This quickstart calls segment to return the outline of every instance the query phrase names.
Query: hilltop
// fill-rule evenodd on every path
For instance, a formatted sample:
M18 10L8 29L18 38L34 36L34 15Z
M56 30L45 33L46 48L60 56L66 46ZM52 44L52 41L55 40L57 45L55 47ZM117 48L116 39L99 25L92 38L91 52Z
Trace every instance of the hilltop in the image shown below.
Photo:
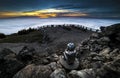
M37 50L37 52L41 52L42 54L43 50L45 53L47 49L48 50L55 49L54 52L59 49L63 49L67 48L65 46L68 42L72 42L76 43L77 46L82 40L83 40L89 37L93 32L90 28L87 29L86 27L74 25L70 24L72 25L51 25L39 28L34 29L34 28L25 29L21 30L16 33L9 35L4 38L0 40L1 46L0 44L0 49L3 48L12 48L14 52L15 51L19 52L20 51L22 47L26 46L26 45L31 47L31 46ZM32 46L33 45L35 46Z

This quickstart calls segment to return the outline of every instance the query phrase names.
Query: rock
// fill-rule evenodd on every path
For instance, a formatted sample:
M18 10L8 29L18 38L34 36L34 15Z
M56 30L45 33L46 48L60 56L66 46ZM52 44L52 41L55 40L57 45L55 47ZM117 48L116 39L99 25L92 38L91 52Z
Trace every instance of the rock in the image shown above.
M120 41L120 33L117 33L117 35L116 40L119 41Z
M98 40L97 42L102 45L108 45L108 44L110 41L109 37L103 37L99 39Z
M93 33L90 37L91 38L99 38L99 35L97 33Z
M79 62L78 58L75 58L74 63L72 64L68 64L62 55L61 57L60 55L60 60L59 61L62 66L66 69L70 70L77 69L78 68L80 63Z
M59 55L55 54L50 55L54 58L58 58L58 56Z
M86 39L80 43L83 45L84 45L88 44L89 40L90 39Z
M101 45L95 44L91 44L90 47L91 45L90 50L90 51L94 52L98 52L102 49Z
M59 59L58 55L56 54L52 54L51 57L52 58L54 59L51 61L58 61Z
M56 69L50 76L50 78L66 78L66 74L64 69Z
M59 60L59 58L57 54L53 54L45 58L48 60L52 62L55 62Z
M45 65L50 63L50 61L46 59L43 59L42 61L42 65L43 63Z
M120 78L120 59L118 63L118 60L117 60L113 62L104 63L106 64L104 65L99 69L97 69L97 73L96 71L98 78Z
M89 44L93 44L98 42L94 39L90 39L89 42Z
M98 54L103 55L105 56L110 53L111 49L109 47L104 49Z
M26 47L22 47L24 48L18 53L17 58L21 61L26 63L27 62L33 60L34 56L36 53L35 49L30 47L24 46Z
M116 24L106 27L104 32L103 33L110 38L111 41L117 44L119 41L120 43L120 29L119 31L120 27L120 24Z
M105 32L106 28L106 27L101 26L100 29L103 33Z
M55 69L62 68L62 66L59 62L55 63L57 62L50 62L52 63L48 64L54 72Z
M0 78L12 78L14 74L24 67L25 65L16 59L16 54L9 49L5 49L7 48L3 49L0 53Z
M95 52L91 52L89 55L90 57L94 57L99 55Z
M57 69L57 63L55 62L50 63L49 65L53 71L54 70Z
M97 69L103 66L103 62L102 61L99 61L91 63L91 67Z
M49 78L51 73L52 73L51 68L48 66L35 65L31 64L32 65L27 65L26 67L21 70L15 75L14 76L13 78Z
M102 56L96 56L91 59L94 61L104 61L106 59Z
M8 57L12 58L13 56L13 58L16 57L16 54L9 49L5 48L0 52L0 59L4 59Z
M74 70L73 70L68 74L68 78L95 78L96 74L95 76L95 73L93 69L85 69L80 71Z
M108 42L110 41L109 37L103 37L102 36L101 41Z
M118 48L114 49L111 53L110 51L110 56L118 56L116 55L120 54L120 50Z
M120 24L116 24L106 27L105 32L106 35L110 35L119 33L120 31L119 32L120 26Z

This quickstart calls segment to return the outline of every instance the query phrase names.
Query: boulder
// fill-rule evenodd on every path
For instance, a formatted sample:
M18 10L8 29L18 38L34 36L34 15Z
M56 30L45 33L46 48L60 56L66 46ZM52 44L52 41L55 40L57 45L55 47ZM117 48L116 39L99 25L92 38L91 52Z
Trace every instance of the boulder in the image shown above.
M49 78L51 73L52 73L51 68L49 66L45 66L37 65L29 64L31 65L28 65L17 73L18 74L15 74L13 78Z

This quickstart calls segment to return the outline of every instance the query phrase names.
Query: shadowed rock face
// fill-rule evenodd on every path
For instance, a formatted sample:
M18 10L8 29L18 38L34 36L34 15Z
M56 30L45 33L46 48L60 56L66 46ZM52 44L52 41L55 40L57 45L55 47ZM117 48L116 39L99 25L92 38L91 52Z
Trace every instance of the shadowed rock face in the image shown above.
M101 33L107 36L111 39L111 41L117 44L118 42L120 42L120 24L115 24L110 26L112 26L104 27L104 28L102 26L101 31L103 31L103 33ZM104 30L104 31L103 30Z
M36 53L35 49L30 47L24 46L22 50L17 54L17 59L25 63L26 63L33 60L34 56Z
M120 49L119 44L120 46L119 40L120 36L117 35L120 34L120 27L119 29L120 25L118 24L114 25L113 25L109 27L107 27L103 30L102 31L102 32L93 35L88 39L82 42L82 44L81 44L79 53L80 53L78 57L80 58L81 64L81 68L83 69L87 69L91 68L96 69L93 71L97 71L94 73L96 73L96 77L95 78L97 77L102 78L119 78L120 76ZM95 37L96 36L98 37Z
M22 68L24 67L24 64L16 59L16 54L9 49L3 49L0 53L0 78L12 78L15 73L16 75L16 71L17 72Z

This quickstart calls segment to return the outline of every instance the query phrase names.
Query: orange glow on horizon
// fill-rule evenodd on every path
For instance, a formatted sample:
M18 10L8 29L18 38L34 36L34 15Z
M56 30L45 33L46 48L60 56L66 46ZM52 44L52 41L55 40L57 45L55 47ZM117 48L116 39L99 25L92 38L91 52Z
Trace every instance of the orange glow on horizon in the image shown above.
M75 13L69 10L64 10L50 9L43 9L45 10L32 11L28 12L30 11L26 12L0 12L0 18L5 18L16 17L29 16L27 17L32 16L33 16L41 18L47 18L61 16L87 16L87 14L81 13ZM69 12L70 12L70 13L69 14Z
M57 14L53 13L49 14L51 13L47 14L42 14L36 15L40 18L48 18L53 17L57 17Z

